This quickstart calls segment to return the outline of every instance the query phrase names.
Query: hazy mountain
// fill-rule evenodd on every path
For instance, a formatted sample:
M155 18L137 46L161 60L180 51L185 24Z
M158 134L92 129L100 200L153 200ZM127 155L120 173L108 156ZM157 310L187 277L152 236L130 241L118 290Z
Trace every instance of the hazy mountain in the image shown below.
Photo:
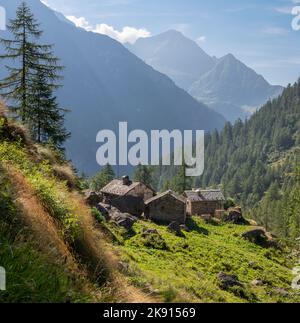
M187 38L179 32L175 31L169 31L157 36L137 40L136 44L127 46L130 50L160 72L164 73L174 80L174 82L186 90L198 100L205 103L209 106L223 115L227 120L234 121L239 118L244 118L251 115L251 113L264 104L269 98L273 98L281 93L283 88L279 86L272 86L261 76L230 54L220 59L208 55L193 41Z
M180 32L174 30L170 30L159 35L147 38L139 38L134 45L127 44L127 47L135 54L157 70L171 77L177 85L185 89L188 89L194 81L198 80L199 76L210 70L215 64L214 59L207 54L193 41L187 38Z
M128 121L129 129L141 129L145 130L158 129L192 129L200 129L209 130L222 127L225 121L223 117L197 101L183 90L179 88L166 76L156 71L134 55L118 42L106 36L90 32L77 28L38 0L27 0L36 17L41 23L41 27L44 31L42 42L55 44L55 54L61 58L61 62L66 68L64 72L64 87L59 91L58 96L60 103L71 110L67 117L67 127L72 133L72 138L67 144L68 155L79 169L90 174L99 168L96 163L96 151L99 146L96 143L96 133L102 129L117 129L118 121ZM6 8L8 17L14 17L16 8L22 0L0 0L0 5ZM0 77L5 75L4 62L0 60ZM9 36L3 33L5 37Z
M281 94L283 88L280 86L272 86L260 75L235 58L231 53L219 59L212 70L201 76L199 80L194 83L190 88L189 93L199 100L204 102L227 117L230 120L234 120L240 117L244 117L248 116L259 107L263 105L268 99L273 98Z

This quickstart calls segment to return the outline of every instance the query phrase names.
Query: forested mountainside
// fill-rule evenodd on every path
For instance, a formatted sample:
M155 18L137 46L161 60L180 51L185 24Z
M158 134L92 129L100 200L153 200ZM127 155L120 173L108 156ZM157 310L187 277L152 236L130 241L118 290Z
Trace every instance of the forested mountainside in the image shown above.
M288 202L290 198L297 199L294 191L298 184L296 175L297 163L300 157L300 83L298 82L292 86L288 86L280 97L269 102L246 122L238 121L233 125L228 122L221 132L216 131L206 136L205 145L205 170L203 175L189 185L197 187L207 187L222 186L227 196L234 198L246 208L252 215L269 229L284 236L289 236L293 231L293 236L299 233L299 216L293 220L284 218L283 207L294 204ZM162 185L165 179L171 178L177 172L173 169L162 168L160 172L160 185Z

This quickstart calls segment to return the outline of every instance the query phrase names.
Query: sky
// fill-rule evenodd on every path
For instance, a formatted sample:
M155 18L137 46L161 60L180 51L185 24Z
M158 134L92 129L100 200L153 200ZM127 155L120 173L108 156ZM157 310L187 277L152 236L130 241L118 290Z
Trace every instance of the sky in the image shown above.
M170 29L176 29L197 42L208 54L218 57L231 53L250 67L263 76L272 84L279 84L285 86L296 81L300 75L300 26L298 31L292 28L292 21L297 28L298 12L300 25L300 0L153 0L42 0L50 7L62 13L79 26L88 30L106 34L122 42L133 42L140 37L147 37L158 34Z

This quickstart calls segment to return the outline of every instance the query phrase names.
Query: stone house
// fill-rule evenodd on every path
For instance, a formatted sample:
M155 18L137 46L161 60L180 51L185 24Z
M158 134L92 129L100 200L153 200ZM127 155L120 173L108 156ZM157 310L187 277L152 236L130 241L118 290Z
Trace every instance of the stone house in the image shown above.
M210 215L214 216L221 213L220 211L224 209L225 198L220 188L215 190L198 190L186 191L183 196L187 198L187 215L191 216L196 215Z
M121 180L117 179L112 181L101 190L101 192L103 199L103 203L113 206L119 210L124 213L128 213L135 216L140 216L143 214L145 206L144 202L156 195L155 191L150 187L142 183L138 182L132 182L128 176L124 176Z
M169 190L169 191L160 194L150 199L145 202L145 216L147 219L162 223L169 224L175 221L183 225L186 221L186 202L184 198L180 196Z

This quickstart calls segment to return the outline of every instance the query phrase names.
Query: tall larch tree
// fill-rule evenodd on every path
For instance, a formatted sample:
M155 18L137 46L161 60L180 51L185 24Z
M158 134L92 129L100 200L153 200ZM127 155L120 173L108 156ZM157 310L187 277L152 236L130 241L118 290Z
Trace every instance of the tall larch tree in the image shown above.
M6 66L9 74L5 79L0 82L0 90L2 95L8 100L10 109L14 116L19 119L28 126L32 134L33 138L40 142L50 142L60 148L62 143L68 138L69 134L64 127L64 110L60 108L56 102L56 98L53 93L59 86L57 83L62 77L59 73L63 68L59 63L59 59L53 54L52 45L43 45L38 42L43 33L38 23L25 1L17 9L15 19L11 19L7 27L14 39L0 39L0 41L3 45L6 53L0 56L0 59L9 60L13 60L13 66Z

